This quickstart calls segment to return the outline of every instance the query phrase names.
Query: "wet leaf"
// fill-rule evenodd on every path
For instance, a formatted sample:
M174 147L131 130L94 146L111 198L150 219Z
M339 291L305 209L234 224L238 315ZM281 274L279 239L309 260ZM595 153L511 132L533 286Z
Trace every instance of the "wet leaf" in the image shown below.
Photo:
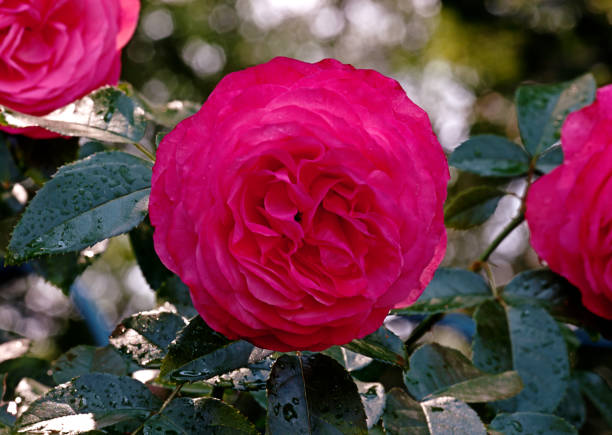
M391 311L394 313L401 314L430 314L450 311L456 309L473 307L487 300L492 298L492 293L489 287L481 276L471 272L462 269L446 268L439 268L435 273L433 278L423 293L415 303L406 308Z
M231 341L208 327L201 317L197 316L191 320L187 326L181 330L169 347L168 352L162 363L160 376L172 379L177 382L192 382L209 379L215 376L230 372L236 369L247 366L267 357L273 352L258 348L245 341Z
M158 409L161 405L158 399L154 397L145 385L131 378L97 373L86 374L70 382L57 386L32 404L17 421L16 427L19 432L85 432L89 430L100 429L126 420L146 418L152 411Z
M490 425L491 429L501 432L505 435L518 435L527 433L556 434L560 435L569 434L578 434L577 430L571 425L560 417L548 414L544 414L532 412L520 412L512 414L498 414Z
M529 156L522 147L500 136L492 135L476 135L467 140L457 147L449 157L449 164L459 169L487 177L514 177L526 174L529 168Z
M88 158L60 168L52 180L47 182L30 203L13 233L9 247L13 261L22 261L39 255L79 251L109 237L124 233L140 223L146 215L150 190L151 174L151 164L141 159L125 153L115 151L96 154Z
M404 344L396 335L382 325L378 330L361 339L356 339L345 345L343 347L353 352L375 359L401 366L405 365L407 361L407 356Z
M138 142L143 138L147 125L146 113L142 106L123 91L118 88L107 86L94 91L86 96L48 114L40 117L21 113L4 106L0 106L0 125L4 125L21 128L26 127L41 127L66 136L80 136L108 142L120 142L127 143Z
M358 388L358 389L366 416L366 424L368 429L372 428L376 424L377 424L381 417L385 408L385 393L384 386L380 383L369 383L354 381Z
M287 355L281 356L274 365L268 383L268 405L267 432L271 435L292 433L301 434L340 433L350 435L367 434L366 417L357 388L349 374L333 359L321 354L308 354L300 357Z
M44 278L45 280L59 288L67 297L70 293L70 289L76 278L84 272L91 263L92 260L81 255L77 252L71 252L64 254L41 257L30 262L35 272Z
M551 85L531 85L518 87L515 98L517 107L519 129L522 140L528 152L535 156L539 155L560 140L560 130L563 122L568 114L593 102L595 97L596 83L592 74L587 74L567 82Z
M154 230L147 216L137 227L130 231L129 236L132 248L141 270L150 287L154 290L158 290L167 280L171 278L174 274L165 267L159 259L155 251L153 241L153 236Z
M579 381L576 379L571 379L564 396L554 413L556 415L562 418L571 424L577 429L580 429L583 425L586 419L586 405L581 393Z
M481 370L490 373L500 373L505 371L512 370L512 360L511 345L506 313L503 307L497 301L489 300L479 305L474 314L474 319L476 326L476 331L472 343L472 360L474 365Z
M205 381L211 385L240 390L250 391L257 390L265 390L267 379L269 378L271 369L275 359L270 356L262 360L222 375L216 376Z
M155 310L138 313L123 320L115 329L109 339L110 344L123 354L129 357L143 367L152 368L160 367L162 359L166 356L170 344L175 338L177 334L186 324L185 318L172 311L172 306L163 306Z
M386 394L386 403L383 418L383 424L386 432L392 435L402 435L406 434L421 435L429 435L430 433L428 429L426 417L420 404L412 399L406 392L398 388L393 388Z
M87 373L99 372L117 375L127 375L129 371L128 363L121 357L113 347L109 346L97 348L97 347L85 345L78 345L62 355L52 364L53 376L54 381L59 384L70 381L74 378Z
M516 372L510 371L495 375L486 374L477 369L465 356L455 349L446 348L437 344L427 344L417 349L410 358L410 369L405 375L405 382L410 393L418 400L428 399L432 397L451 396L466 402L490 402L516 396L522 389L521 380Z
M197 399L185 398L179 398L173 400L164 410L161 414L156 415L147 421L143 429L143 434L148 435L182 434L186 435L215 434L257 435L259 433L253 424L234 408L217 399L211 398L201 398Z
M512 346L513 366L518 372L523 382L524 388L518 396L497 404L505 412L523 411L548 413L554 411L563 397L567 388L569 375L569 365L567 349L564 339L556 322L542 307L525 305L520 307L507 307L507 315Z
M445 225L450 228L464 230L482 224L493 215L501 198L507 194L505 192L496 188L487 186L476 186L468 189L460 193L447 202L444 209L445 221Z
M421 405L426 416L431 435L446 435L452 433L475 435L486 435L487 431L477 414L470 406L452 397L439 397L424 401Z

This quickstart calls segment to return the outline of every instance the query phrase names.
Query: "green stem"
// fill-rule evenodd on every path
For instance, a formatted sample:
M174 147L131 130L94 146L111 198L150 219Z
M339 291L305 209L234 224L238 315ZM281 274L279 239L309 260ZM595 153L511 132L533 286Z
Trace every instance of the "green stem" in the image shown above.
M148 158L153 162L155 162L155 156L148 150L140 144L136 142L131 143Z
M153 417L153 416L161 414L170 403L178 394L182 388L185 384L185 382L178 384L168 397L163 403L159 410L152 412L139 427L132 432L131 435L135 435L139 433L144 427L147 421Z
M522 210L516 217L512 219L509 223L497 236L491 243L474 264L469 268L476 272L482 268L482 263L487 262L490 256L497 248L506 237L524 221L524 213Z

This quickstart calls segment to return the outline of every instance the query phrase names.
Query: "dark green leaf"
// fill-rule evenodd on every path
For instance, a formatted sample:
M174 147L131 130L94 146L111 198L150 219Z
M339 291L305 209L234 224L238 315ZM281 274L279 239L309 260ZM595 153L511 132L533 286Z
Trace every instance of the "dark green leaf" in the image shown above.
M161 414L156 415L147 421L143 429L143 434L148 435L180 434L188 435L211 434L242 435L257 435L258 431L247 419L234 408L217 399L209 398L192 399L188 398L180 398L172 401Z
M512 414L498 414L490 425L491 429L501 432L505 435L540 434L556 434L560 435L567 434L578 434L575 428L563 419L554 415L531 412L519 412Z
M560 128L567 115L571 112L579 109L591 103L595 99L596 84L592 74L587 74L570 81L553 85L532 85L519 87L516 94L516 101L520 134L526 148L532 155L537 156L560 140Z
M155 251L153 241L153 236L154 230L148 218L144 218L146 219L137 227L130 231L129 236L134 253L142 272L150 287L154 290L158 290L164 283L174 275L162 264Z
M522 385L517 373L512 371L505 372L497 375L489 375L482 372L473 366L470 361L457 350L443 347L437 344L427 344L416 350L410 358L410 369L405 375L405 382L411 394L419 400L442 396L451 396L466 402L486 402L499 400L514 396L521 391Z
M465 190L447 202L444 209L445 221L445 225L451 228L464 230L484 223L494 213L501 198L507 194L503 191L489 186L478 186Z
M564 396L554 413L556 415L564 419L578 429L582 427L586 419L586 406L580 390L580 385L577 379L572 379L569 383Z
M160 376L169 377L175 381L182 382L191 382L209 379L215 376L229 372L239 368L248 366L269 356L272 352L258 348L245 341L230 341L207 326L200 316L197 316L181 331L169 347L168 352L162 363Z
M40 275L46 280L60 289L66 295L70 295L70 287L79 275L84 272L87 267L91 264L91 259L83 256L76 252L72 252L64 254L42 257L36 259L30 263L36 273Z
M409 307L393 311L393 313L404 314L416 314L445 312L456 309L472 307L492 298L492 294L489 287L481 276L471 272L462 269L444 268L439 268L435 273L433 278L423 293L415 303Z
M457 147L449 157L449 164L459 169L477 174L482 176L505 177L515 177L527 173L529 166L529 156L522 147L500 136L490 135L478 135L472 137Z
M476 325L476 331L472 343L472 355L473 364L478 368L486 372L493 373L500 373L505 371L512 370L512 358L510 338L505 310L497 301L491 300L482 303L476 310L474 314L474 318Z
M580 302L580 296L574 287L562 277L547 269L525 271L519 274L505 287L502 296L507 303L513 306L519 306L527 304L540 306L547 309L553 316L568 321L572 321L576 317L580 317L584 310Z
M379 383L367 383L355 381L358 389L366 416L366 422L368 429L372 428L380 419L383 413L385 406L385 393L384 386Z
M127 375L129 371L128 364L117 352L115 349L109 346L98 348L86 345L78 345L59 357L52 365L53 378L56 383L60 384L87 373L97 372L113 374L118 376Z
M140 223L147 212L151 178L151 164L132 155L116 151L110 152L98 153L88 158L60 168L57 174L36 194L13 233L9 248L14 261L22 261L39 255L77 251L109 237L124 233Z
M95 141L89 141L79 147L78 154L78 159L80 160L99 152L110 151L109 147L99 142Z
M567 388L569 375L569 364L567 350L563 337L556 322L542 307L524 305L520 307L507 307L507 314L512 347L513 365L520 375L524 385L523 391L517 396L512 399L499 403L500 409L508 411L554 412L563 397Z
M0 124L19 128L39 126L66 136L81 136L108 142L120 142L127 143L138 142L143 138L147 125L146 115L142 106L120 89L111 87L103 87L80 99L62 108L56 110L44 116L39 117L18 112L0 105Z
M14 424L16 420L16 417L12 414L8 412L7 407L8 409L8 404L0 406L0 429L6 428L11 428ZM0 430L0 433L5 433L1 431L2 430ZM9 433L11 432L6 432Z
M578 380L580 385L580 389L601 414L608 424L612 429L612 390L606 382L598 375L594 373L581 371L576 373L576 377Z
M563 151L561 146L553 146L540 155L536 163L536 169L541 172L545 174L550 172L563 163L564 157Z
M420 404L412 399L407 393L398 388L393 388L387 393L386 402L383 418L383 424L386 432L392 435L402 435L406 434L421 435L430 435L426 418Z
M403 366L406 364L407 358L406 350L403 342L393 333L382 325L377 331L361 339L356 339L346 345L342 346L352 351L366 356L393 364Z
M138 313L122 321L115 329L109 339L110 344L116 348L119 352L129 357L141 366L149 368L159 367L162 359L166 356L170 343L174 340L177 334L186 324L185 318L173 312L170 306L163 306L151 311Z
M0 134L0 186L4 184L8 184L17 180L20 176L20 172L12 156L7 144L5 136L1 131Z
M268 383L268 408L267 431L270 435L293 433L300 434L340 433L349 435L354 434L367 434L366 417L357 388L349 374L332 358L319 354L310 354L299 357L284 355L279 358L273 367Z
M486 429L475 411L465 403L451 397L439 397L422 402L421 405L426 416L431 435L463 434L476 435L487 435Z
M23 432L51 432L55 431L73 433L102 428L129 419L143 419L151 412L159 408L161 404L151 393L145 385L131 378L97 373L83 375L71 382L60 385L33 403L30 407L17 421L16 428Z

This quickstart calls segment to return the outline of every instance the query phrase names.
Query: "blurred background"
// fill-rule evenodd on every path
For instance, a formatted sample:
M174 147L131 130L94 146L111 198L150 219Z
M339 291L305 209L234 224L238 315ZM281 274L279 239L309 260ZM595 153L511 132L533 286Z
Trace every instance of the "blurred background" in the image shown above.
M360 68L372 68L399 81L411 99L428 111L437 136L448 153L473 133L495 133L519 140L512 96L517 86L524 81L555 82L571 79L586 72L594 73L599 86L612 82L612 0L338 0L142 0L142 9L138 31L123 53L122 79L131 83L153 102L163 103L174 100L189 100L201 103L225 74L282 55L313 62L330 56ZM70 295L31 273L33 266L0 270L0 330L7 338L12 332L32 340L31 354L47 359L80 343L103 344L110 330L125 316L154 306L156 300L137 267L128 237L123 235L80 256L93 262L72 287ZM449 231L449 246L444 265L467 267L516 212L519 200L509 194L502 200L493 218L475 231ZM496 283L503 284L523 268L537 266L537 258L528 247L528 233L523 224L491 256ZM21 138L14 139L27 166L39 168L38 172L26 174L32 184L53 174L58 152L79 148L75 141L65 141L51 149ZM13 209L0 209L0 236L7 237L14 222L14 212L32 187L27 185L1 193ZM475 176L453 174L449 189L451 193L479 181ZM524 186L517 182L506 187L511 192L520 193ZM13 357L0 351L0 371L2 362Z

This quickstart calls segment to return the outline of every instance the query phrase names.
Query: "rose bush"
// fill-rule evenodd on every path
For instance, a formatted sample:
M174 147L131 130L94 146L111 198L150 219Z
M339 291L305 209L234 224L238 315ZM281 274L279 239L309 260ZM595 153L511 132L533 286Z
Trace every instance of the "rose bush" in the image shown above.
M593 104L568 116L562 128L562 146L564 154L564 163L549 174L542 177L535 182L528 193L526 217L531 231L531 242L538 255L546 261L552 270L562 275L580 289L584 306L598 315L612 320L612 85L599 89Z
M298 349L319 350L369 334L380 326L390 308L408 305L416 300L430 280L446 249L442 207L449 175L446 160L425 112L410 101L397 82L371 70L360 70L331 59L312 64L277 57L270 62L225 76L198 113L179 124L160 144L154 169L149 209L157 253L168 268L178 274L189 287L195 307L209 325L229 338L244 338L261 347L282 351Z
M136 26L140 4L138 0L0 0L0 104L21 112L36 115L43 115L63 106L105 84L117 84L120 72L120 52L129 40ZM58 135L39 128L15 129L0 127L6 131L37 137L52 137Z

